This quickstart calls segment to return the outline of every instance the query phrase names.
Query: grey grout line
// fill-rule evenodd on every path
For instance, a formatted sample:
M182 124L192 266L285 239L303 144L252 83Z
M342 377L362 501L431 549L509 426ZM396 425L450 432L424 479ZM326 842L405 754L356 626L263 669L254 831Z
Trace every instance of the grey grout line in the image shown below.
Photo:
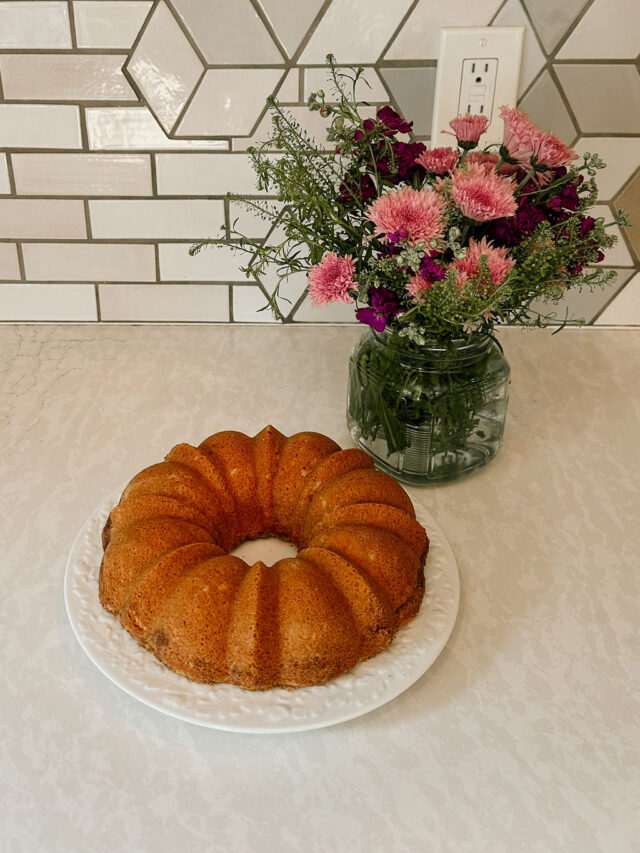
M207 62L205 57L199 46L173 4L172 0L164 0L165 4L170 12L173 16L176 22L193 49L197 57L204 66L206 66ZM150 15L147 20L147 23L150 19ZM133 54L133 48L131 52Z
M229 322L234 322L233 299L233 289L231 285L229 285L228 288L229 312Z
M87 235L87 239L90 240L92 239L92 229L90 215L89 205L89 201L85 199L83 202L85 219L86 225Z
M559 78L552 63L549 63L548 72L559 93L561 99L570 118L573 123L579 137L584 135L576 114L566 94Z
M308 29L291 58L291 61L294 65L298 63L299 59L307 46L311 38L325 14L331 4L332 0L324 0L323 4L312 21Z
M419 2L419 0L414 0L392 33L391 36L380 53L378 60L382 60L407 22L409 18L415 9Z
M632 273L626 281L614 290L610 297L591 318L588 325L594 325L596 321L621 293L633 279L634 275Z
M27 282L23 252L21 242L17 242L16 245L21 282Z
M99 286L96 282L94 285L96 305L97 319L98 323L102 321L101 315L100 294L99 290Z
M156 241L153 245L154 245L154 254L155 270L156 282L160 282L162 281L160 265L160 260L159 245Z
M298 89L298 96L300 103L305 103L305 74L304 67L300 66L299 68Z
M510 0L502 0L502 1L499 7L490 19L487 26L492 26L494 22L498 16L502 11L509 1Z
M266 13L259 3L254 0L249 0L250 4L267 31L271 39L274 43L286 63L290 63L290 61L285 48L271 24Z
M17 196L17 192L13 165L12 156L11 152L6 152L6 157L7 167L10 189L11 196Z
M68 12L72 47L74 51L78 50L77 36L75 22L74 5L72 0L68 0L67 4L68 8Z
M88 133L86 121L86 113L84 107L79 107L79 119L81 139L82 149L84 151L89 151Z
M434 67L437 67L437 59L431 59L399 60L382 60L374 65L375 69L398 68Z
M198 91L206 74L206 69L203 69L190 94L185 102L172 126L170 133L175 134L177 131L183 119L195 98ZM154 115L161 128L162 126L157 117Z

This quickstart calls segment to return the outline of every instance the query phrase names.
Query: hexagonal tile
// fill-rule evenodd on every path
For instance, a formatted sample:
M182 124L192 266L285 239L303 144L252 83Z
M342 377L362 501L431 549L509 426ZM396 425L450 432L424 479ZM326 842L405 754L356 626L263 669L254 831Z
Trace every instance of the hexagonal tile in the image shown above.
M632 224L630 228L626 229L626 234L633 249L637 257L640 258L640 170L627 185L623 189L621 193L615 198L614 207L623 209L628 213Z

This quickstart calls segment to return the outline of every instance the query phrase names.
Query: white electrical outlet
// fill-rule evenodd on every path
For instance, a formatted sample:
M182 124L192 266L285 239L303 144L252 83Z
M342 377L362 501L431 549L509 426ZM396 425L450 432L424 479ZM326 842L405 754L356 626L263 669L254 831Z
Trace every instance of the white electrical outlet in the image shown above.
M486 115L490 124L480 143L485 145L502 139L502 124L499 118L499 110L502 105L515 106L517 98L524 33L524 27L489 27L485 28L441 28L431 139L431 147L450 146L454 143L452 137L443 131L450 131L449 122L454 117L467 113Z

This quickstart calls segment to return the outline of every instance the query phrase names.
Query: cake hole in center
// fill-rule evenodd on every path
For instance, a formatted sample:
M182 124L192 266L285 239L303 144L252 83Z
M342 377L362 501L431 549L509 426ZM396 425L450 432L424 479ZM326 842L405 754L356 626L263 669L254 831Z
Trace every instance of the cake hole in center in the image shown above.
M292 544L275 537L244 541L231 551L231 555L240 558L250 565L260 560L269 566L281 559L293 557L297 555L297 548Z

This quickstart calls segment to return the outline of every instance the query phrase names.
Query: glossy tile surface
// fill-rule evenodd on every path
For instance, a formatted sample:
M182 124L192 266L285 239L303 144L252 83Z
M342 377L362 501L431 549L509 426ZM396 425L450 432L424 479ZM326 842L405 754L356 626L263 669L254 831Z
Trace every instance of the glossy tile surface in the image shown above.
M246 280L244 275L240 270L240 266L247 263L248 258L242 253L235 253L227 246L212 246L204 249L194 256L189 255L190 242L181 243L164 243L159 246L159 254L160 276L163 281L220 281L224 282Z
M152 194L151 164L149 155L105 154L14 154L12 160L17 192L26 195L100 195L147 196Z
M102 319L109 321L134 321L139 320L177 322L226 322L229 318L229 310L228 289L221 285L114 284L99 286Z
M621 291L612 302L595 321L595 325L625 325L640 326L640 274L636 274Z
M16 243L0 242L0 280L9 281L20 280L20 270L17 249Z
M75 24L78 46L85 48L129 48L137 36L148 13L152 6L152 2L138 2L138 0L120 0L116 3L111 0L78 0L73 6Z
M518 94L520 97L534 79L541 69L545 62L545 57L539 45L529 20L519 0L509 0L500 11L493 22L493 26L504 27L524 26L525 28Z
M202 73L203 66L166 4L162 1L155 9L126 67L164 129L168 133L173 127Z
M564 90L573 108L582 131L601 134L614 133L640 134L640 76L634 65L620 65L556 64L554 67Z
M333 303L321 306L314 306L308 295L292 316L296 322L329 323L358 323L355 319L355 305L344 303ZM357 324L362 328L361 324Z
M640 173L636 173L634 176L616 197L614 203L614 209L621 208L625 210L630 217L633 227L627 230L627 235L636 256L636 259L640 259Z
M207 62L213 64L259 64L282 63L284 59L276 47L263 23L249 0L173 0L173 5L201 50Z
M557 54L558 59L635 59L640 51L640 8L636 0L594 0L568 39Z
M68 9L68 4L64 2L30 0L26 2L10 1L12 2L0 2L0 49L67 49L72 47Z
M434 102L435 86L437 69L433 67L417 66L419 67L387 68L381 69L381 74L399 107L403 115L413 122L413 132L418 135L430 135Z
M156 154L157 191L161 195L207 196L212 195L224 196L229 186L233 186L235 192L250 195L258 194L255 173L247 154Z
M285 49L288 56L292 57L298 48L301 42L323 5L323 0L258 0L268 19Z
M394 31L411 5L411 0L396 0L392 3L387 0L333 0L311 37L301 55L301 63L324 63L327 54L331 53L335 55L337 62L352 63L374 63L379 59Z
M12 104L0 104L0 147L15 148L76 149L82 146L78 106L68 105Z
M547 52L551 54L581 11L588 5L588 0L549 0L522 0L532 20L538 34Z
M545 130L551 131L570 145L576 137L577 131L560 93L549 72L545 71L539 77L521 101L520 108L527 112L533 121Z
M610 249L604 250L605 258L602 263L607 266L633 266L633 260L630 254L625 241L618 226L613 226L607 231L618 238L617 243ZM591 215L597 218L602 217L607 225L613 220L613 215L608 205L595 205L591 211Z
M97 310L94 286L86 284L47 284L3 283L0 287L0 321L61 321L84 322L97 320Z
M95 282L106 281L110 282L129 281L154 281L156 276L155 267L155 254L153 245L136 244L46 243L25 243L23 247L26 275L29 280L38 281L90 281Z
M360 77L356 86L356 98L362 101L387 103L389 96L377 72L373 69L367 68ZM311 93L323 89L327 101L332 102L333 83L327 72L327 68L309 68L305 70L304 84L305 98L308 98ZM340 70L346 73L352 73L349 67L345 67Z
M0 57L0 70L5 98L17 100L81 100L136 101L137 97L122 73L122 67L127 55L77 55L51 54L47 55L29 54L8 54Z
M219 201L191 200L155 200L103 200L89 201L89 209L93 236L98 239L129 238L195 238L218 237L220 225L224 222L223 202Z
M0 153L0 194L7 194L11 192L8 170L8 166L6 154Z
M605 169L598 171L596 180L600 191L600 200L609 200L613 198L640 165L640 139L636 138L616 137L584 137L575 144L574 150L581 155L588 152L597 152L607 165Z
M87 236L83 202L74 200L30 199L9 199L0 197L0 238L47 238L52 239L83 238Z
M147 150L151 151L164 150L191 150L195 149L216 150L229 150L227 141L207 140L181 140L168 137L149 110L145 107L124 108L89 108L85 111L89 148L95 150Z
M235 322L268 323L273 323L277 322L269 309L263 310L267 304L267 299L264 294L257 285L236 285L232 287L233 317Z
M265 69L235 68L237 69L211 69L206 72L183 118L179 123L176 133L181 136L247 135L251 133L265 107L266 98L271 94L284 75L280 69Z

